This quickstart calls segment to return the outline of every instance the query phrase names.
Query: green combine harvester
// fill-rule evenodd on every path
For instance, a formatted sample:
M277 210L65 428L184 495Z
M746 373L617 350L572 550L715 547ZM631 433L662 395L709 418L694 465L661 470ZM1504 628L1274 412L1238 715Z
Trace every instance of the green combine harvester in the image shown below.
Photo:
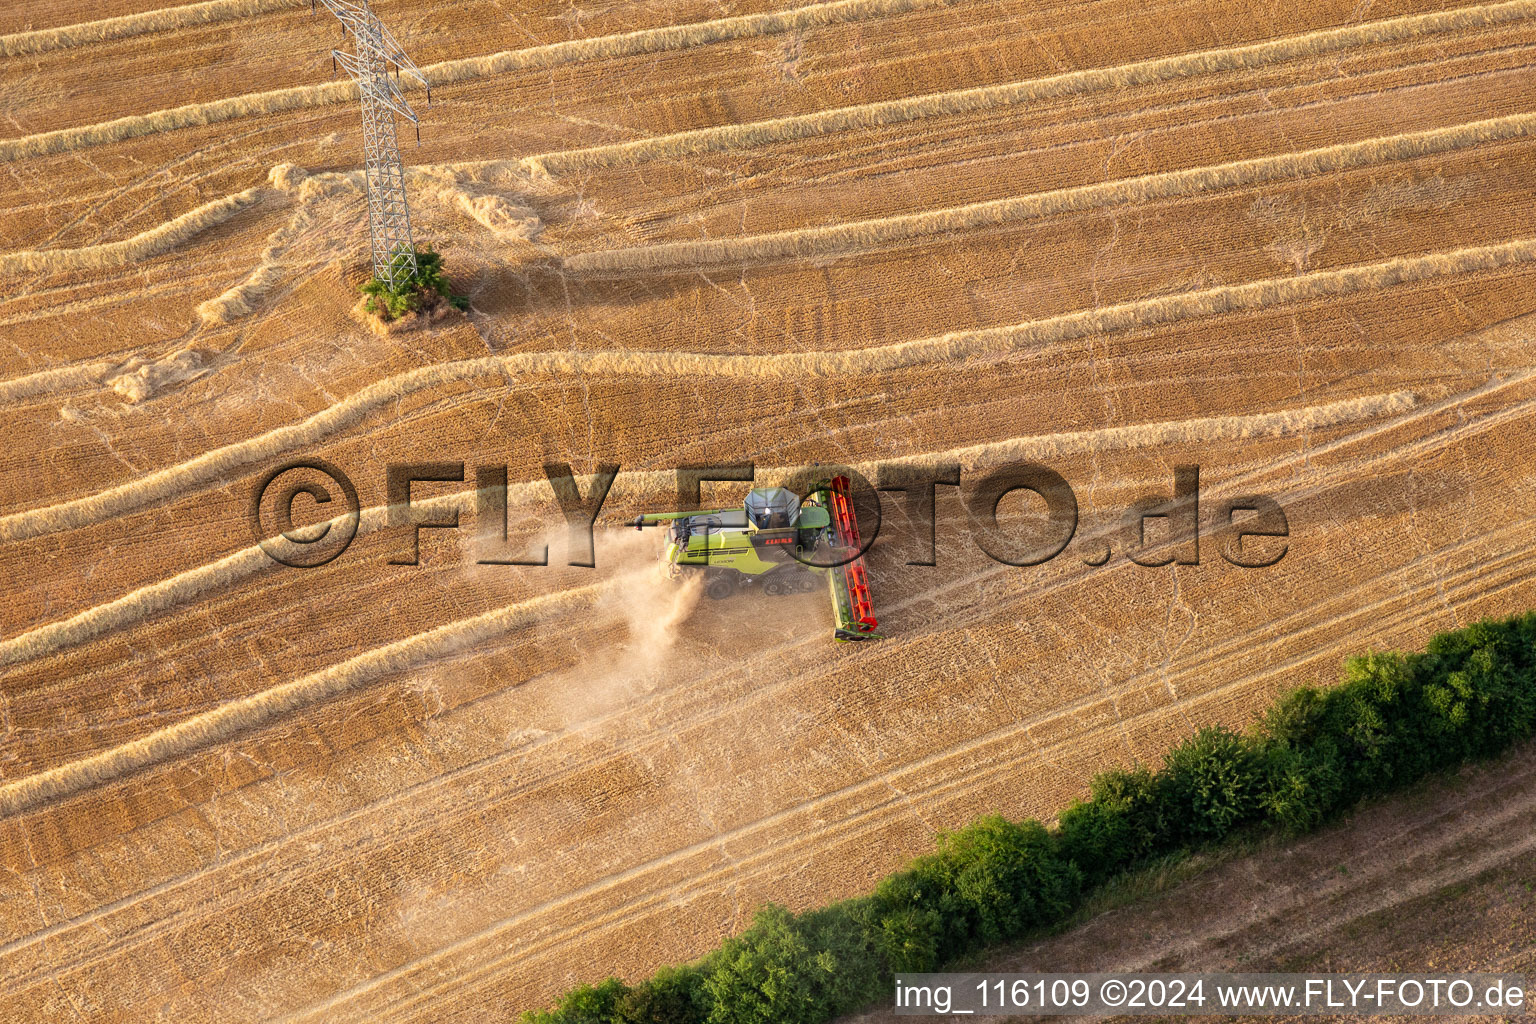
M879 640L862 554L862 546L846 477L839 476L815 485L804 500L785 488L760 488L749 491L742 508L653 513L639 516L630 523L638 529L647 525L670 524L663 557L669 577L682 578L686 573L704 572L706 595L712 599L723 600L752 585L771 595L809 592L819 585L817 574L826 576L834 612L836 641Z

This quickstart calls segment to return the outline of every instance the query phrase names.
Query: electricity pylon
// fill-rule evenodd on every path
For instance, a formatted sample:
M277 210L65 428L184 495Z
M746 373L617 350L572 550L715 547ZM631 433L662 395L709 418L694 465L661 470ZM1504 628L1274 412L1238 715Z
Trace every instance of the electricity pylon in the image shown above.
M420 137L419 120L397 85L401 75L411 78L427 88L428 104L431 100L429 83L371 9L367 0L318 0L341 21L343 35L352 34L356 55L332 49L333 66L340 64L358 85L361 97L371 252L374 277L394 289L414 280L418 271L402 167L396 136L395 113L417 126L418 144ZM393 66L395 78L389 76Z

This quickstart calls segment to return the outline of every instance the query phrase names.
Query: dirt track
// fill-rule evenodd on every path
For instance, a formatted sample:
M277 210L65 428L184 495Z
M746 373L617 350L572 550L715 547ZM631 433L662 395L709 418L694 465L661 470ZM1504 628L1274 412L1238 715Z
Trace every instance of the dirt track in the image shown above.
M447 67L408 160L419 237L436 243L475 305L471 316L381 337L349 315L366 237L354 108L324 91L335 27L298 6L229 4L58 33L52 29L146 12L154 4L54 2L1 15L0 108L0 431L0 534L7 574L0 584L0 1020L457 1021L537 1006L573 982L646 971L705 951L770 897L799 907L856 892L977 812L1050 816L1101 766L1156 757L1198 723L1240 724L1281 689L1334 676L1341 656L1534 604L1528 561L1536 518L1530 458L1536 382L1529 82L1536 4L1309 3L1241 9L1213 0L1059 3L675 4L604 9L381 0L379 11L419 64ZM953 489L940 488L940 565L909 567L897 502L870 558L885 643L832 645L822 596L713 604L646 583L654 536L604 535L597 568L518 569L473 563L471 482L417 485L416 496L465 509L461 535L425 531L422 566L389 565L404 537L381 523L385 461L508 465L516 539L537 539L560 524L539 466L624 464L607 515L669 506L677 462L858 463L929 457L957 458L968 475L1023 457L1046 462L1073 483L1082 514L1076 541L1044 567L1000 567L975 550ZM1252 492L1282 501L1293 533L1279 566L1239 570L1206 538L1198 565L1144 569L1121 556L1120 510L1199 463L1203 508ZM282 570L253 547L247 506L262 471L297 456L326 458L353 476L367 513L354 546L323 570Z
M1528 973L1536 959L1536 938L1531 929L1532 891L1535 887L1536 751L1526 749L1510 759L1421 785L1414 792L1368 807L1306 839L1267 843L1256 852L1210 867L1184 866L1196 876L1159 894L1108 912L1075 929L992 958L976 969L999 972L1114 971L1132 972L1231 971L1423 972L1429 970ZM848 1018L865 1024L902 1019L885 1010Z

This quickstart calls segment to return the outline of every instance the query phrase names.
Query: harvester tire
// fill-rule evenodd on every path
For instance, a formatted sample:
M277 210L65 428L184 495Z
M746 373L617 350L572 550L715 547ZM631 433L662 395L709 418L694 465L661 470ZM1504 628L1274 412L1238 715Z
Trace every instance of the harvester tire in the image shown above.
M738 589L735 581L729 577L724 575L716 577L708 582L706 589L706 595L713 600L721 600L731 597Z

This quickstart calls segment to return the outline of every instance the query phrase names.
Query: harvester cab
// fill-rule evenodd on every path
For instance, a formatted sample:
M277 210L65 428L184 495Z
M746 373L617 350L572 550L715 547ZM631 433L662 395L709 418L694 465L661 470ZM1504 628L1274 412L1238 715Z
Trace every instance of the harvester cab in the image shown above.
M751 490L740 508L654 513L639 516L630 523L639 529L647 525L667 525L667 542L661 555L668 576L677 579L692 573L703 573L706 595L718 601L754 585L771 596L807 592L822 584L817 575L824 575L834 610L834 638L840 641L878 639L856 520L846 478L840 476L816 484L804 500L786 488L759 488Z
M786 488L756 488L749 492L744 503L744 514L750 524L760 530L785 529L797 525L802 506L799 498Z

